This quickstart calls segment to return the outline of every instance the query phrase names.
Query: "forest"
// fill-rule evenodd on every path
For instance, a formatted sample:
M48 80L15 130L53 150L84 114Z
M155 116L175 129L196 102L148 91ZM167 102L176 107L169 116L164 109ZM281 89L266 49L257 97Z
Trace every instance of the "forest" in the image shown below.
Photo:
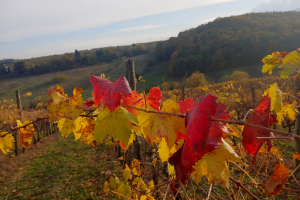
M300 42L300 12L271 12L269 13L252 13L241 15L215 19L214 21L183 32L179 33L178 37L173 37L166 41L158 42L155 49L155 57L157 61L170 61L169 69L172 76L180 76L186 72L190 73L196 71L204 72L232 68L254 64L260 64L261 58L269 52L284 51L291 51L299 46Z

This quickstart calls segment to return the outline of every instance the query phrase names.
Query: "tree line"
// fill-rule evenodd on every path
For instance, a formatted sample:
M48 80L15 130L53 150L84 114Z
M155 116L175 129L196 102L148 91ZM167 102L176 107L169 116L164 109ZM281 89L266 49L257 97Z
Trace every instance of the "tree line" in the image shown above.
M67 53L60 55L55 55L35 58L20 60L7 59L0 61L0 75L6 75L10 74L17 75L35 75L67 70L105 63L109 63L115 61L124 59L127 57L136 56L148 53L154 52L155 43L142 43L140 44L134 44L127 46L123 46L100 48L96 49L79 51L77 50L73 53Z

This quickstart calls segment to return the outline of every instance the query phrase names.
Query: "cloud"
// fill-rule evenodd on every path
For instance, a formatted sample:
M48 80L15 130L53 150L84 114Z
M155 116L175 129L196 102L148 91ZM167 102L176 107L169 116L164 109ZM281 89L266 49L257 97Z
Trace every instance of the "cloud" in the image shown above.
M146 26L133 27L122 29L114 32L125 32L132 31L143 30L157 28L162 27L167 25L144 25Z
M216 17L212 18L211 18L198 21L188 22L188 24L201 24L206 23L212 21L216 19Z
M290 11L295 9L300 8L300 0L265 0L252 9L251 12L264 12L281 11Z
M90 0L88 1L76 0L15 0L1 0L0 15L0 42L5 42L16 41L28 38L67 33L106 25L115 22L133 19L153 15L176 11L196 7L233 1L236 0L184 0L153 0L149 1L133 0Z

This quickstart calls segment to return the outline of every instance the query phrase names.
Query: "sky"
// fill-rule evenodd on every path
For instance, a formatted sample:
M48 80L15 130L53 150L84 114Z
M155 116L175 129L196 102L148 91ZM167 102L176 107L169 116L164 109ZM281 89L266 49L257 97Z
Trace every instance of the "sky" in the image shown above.
M253 12L278 11L286 11L300 8L300 0L200 0L153 0L149 1L135 0L48 0L0 0L0 59L5 59L9 58L20 59L59 54L81 50L111 46L119 46L137 43L165 40L171 37L177 36L179 32L187 30L212 21L216 18Z

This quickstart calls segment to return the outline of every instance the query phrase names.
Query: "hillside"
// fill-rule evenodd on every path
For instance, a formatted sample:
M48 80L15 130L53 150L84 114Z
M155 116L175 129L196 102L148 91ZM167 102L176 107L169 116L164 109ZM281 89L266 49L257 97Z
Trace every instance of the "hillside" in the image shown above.
M173 37L166 41L156 43L155 54L157 61L170 61L170 73L174 76L180 76L186 72L192 73L194 71L206 72L211 71L228 69L243 66L258 65L263 57L275 51L292 51L299 47L300 43L300 12L274 12L272 13L253 13L242 15L215 19L213 22L179 33L177 37Z

